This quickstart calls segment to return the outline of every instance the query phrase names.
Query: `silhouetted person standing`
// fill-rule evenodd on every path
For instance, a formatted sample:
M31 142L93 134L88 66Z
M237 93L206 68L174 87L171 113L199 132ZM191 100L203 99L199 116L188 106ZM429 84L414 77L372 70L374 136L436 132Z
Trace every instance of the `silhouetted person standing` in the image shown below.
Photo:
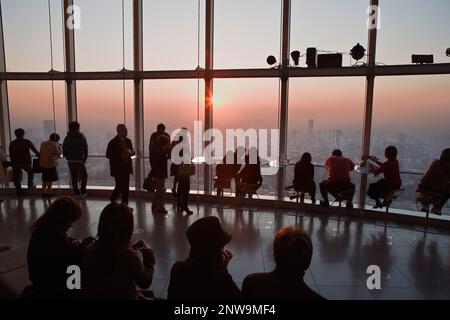
M31 160L30 150L34 152L39 158L39 151L35 147L33 143L29 140L24 138L26 132L21 128L17 128L15 132L16 139L11 142L9 148L9 152L12 165L13 169L13 175L14 185L16 189L18 195L22 195L21 181L22 179L22 169L28 173L28 188L31 189L35 188L33 181L32 158Z
M150 138L149 147L149 155L151 152L153 147L156 143L159 137L163 135L169 139L169 143L170 141L170 135L164 131L167 129L163 123L161 123L157 125L157 131L153 132Z
M87 171L85 166L88 156L88 146L87 141L83 133L80 132L80 124L75 121L70 123L69 124L69 131L63 142L63 156L67 159L71 177L72 187L75 195L81 198L86 197L87 177ZM81 179L81 189L79 186L79 182Z
M150 155L151 170L150 173L151 178L153 179L156 190L154 198L152 204L152 212L157 213L167 213L167 209L166 211L163 204L163 200L165 189L165 181L168 176L167 169L168 171L168 163L170 148L170 140L164 135L160 135L155 143L152 148Z
M168 300L231 300L240 298L240 291L234 282L227 269L228 264L232 256L231 252L224 250L224 246L230 242L232 237L223 230L217 217L212 216L199 219L195 222L187 229L186 234L191 248L188 259L184 261L179 261L174 264L171 270L170 280L168 290Z
M58 160L61 155L62 151L58 143L60 139L59 135L53 132L48 140L42 143L40 149L40 153L39 164L42 169L42 183L43 196L51 196L53 182L57 181L59 180L57 168Z
M380 198L390 191L400 188L402 183L401 180L399 163L397 159L397 155L398 153L397 148L393 146L388 146L385 151L385 156L387 161L383 163L379 161L376 157L370 157L369 159L375 162L378 166L380 167L373 171L374 175L377 176L383 173L385 179L381 179L375 183L370 184L367 193L368 196L376 202L373 208L381 208L388 205L387 203L381 203Z
M122 194L122 202L128 204L129 198L129 190L130 176L133 172L131 157L135 155L135 152L131 140L127 138L128 132L127 127L123 124L119 124L117 127L117 136L110 141L107 148L106 155L110 163L110 171L111 175L115 180L115 188L110 198L110 202L115 202Z
M269 273L257 273L248 275L244 280L242 287L242 295L244 299L261 300L324 300L324 298L309 288L303 280L304 276L310 265L313 252L313 246L310 238L308 234L300 228L292 227L287 227L280 230L276 235L273 246L273 252L276 264L275 270Z
M141 292L136 289L137 286L143 289L149 288L152 282L154 272L155 258L154 253L146 243L142 240L132 246L130 242L134 226L134 220L132 212L126 204L111 203L102 210L98 226L98 240L86 249L83 256L83 283L82 288L84 296L89 299L110 299L118 300L123 299L138 299ZM142 263L139 257L138 252L142 253Z
M314 166L312 163L312 158L310 153L304 153L299 161L295 164L293 185L295 190L302 190L307 191L311 198L312 204L315 204L316 200L315 201L316 189L316 185L314 181Z
M187 172L190 171L185 168L192 168L193 165L190 162L190 149L188 144L184 144L178 155L182 160L181 164L175 166L176 176L175 176L178 182L177 194L177 212L181 213L186 212L189 216L194 213L189 209L188 204L190 189L190 174L193 172ZM184 139L184 135L180 134L177 144L182 144ZM184 152L186 152L186 155L189 155L189 162L185 161L184 157ZM186 127L181 129L182 130L187 131Z
M340 192L347 191L351 193L347 198L346 208L349 209L354 208L352 203L355 190L355 185L351 181L350 176L350 172L354 170L354 163L350 159L343 157L341 150L334 150L331 157L326 160L325 164L325 168L328 172L328 178L320 183L320 188L321 194L324 200L321 202L321 206L329 207L328 193L332 194L336 198Z
M67 232L73 225L73 223L79 220L82 214L82 210L80 206L76 201L69 197L64 197L58 199L53 202L42 216L34 223L31 237L28 248L28 271L32 286L26 288L23 294L23 298L46 299L59 299L78 298L79 290L70 290L66 287L68 278L67 267L74 265L80 266L83 249L95 239L88 238L81 242L67 236Z
M5 186L8 180L7 178L7 174L5 164L7 162L7 158L5 152L4 152L2 147L0 147L0 186L3 187ZM3 199L0 199L0 205L3 201Z

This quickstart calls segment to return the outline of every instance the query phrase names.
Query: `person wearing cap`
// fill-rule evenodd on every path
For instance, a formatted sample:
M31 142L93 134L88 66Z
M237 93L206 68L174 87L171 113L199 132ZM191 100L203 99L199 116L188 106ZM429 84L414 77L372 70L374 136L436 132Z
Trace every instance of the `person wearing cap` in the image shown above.
M179 261L174 264L171 270L170 280L168 290L168 300L235 300L240 298L240 291L233 280L227 269L228 264L233 256L228 250L224 250L225 245L231 241L232 236L224 231L217 217L206 217L200 219L195 222L187 229L186 234L190 247L189 257L184 261Z
M306 271L309 267L311 262L313 250L311 239L305 231L296 227L287 227L278 231L275 238L273 248L276 265L275 270L269 273L257 273L248 275L244 280L242 288L242 295L244 299L257 300L324 300L324 298L309 288L305 283L303 279Z

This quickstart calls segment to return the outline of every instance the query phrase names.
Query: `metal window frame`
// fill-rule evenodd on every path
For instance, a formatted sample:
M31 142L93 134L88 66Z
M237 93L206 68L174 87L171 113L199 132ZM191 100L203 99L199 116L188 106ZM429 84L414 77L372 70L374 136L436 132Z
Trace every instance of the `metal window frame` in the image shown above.
M280 42L282 47L282 66L278 69L234 69L218 70L214 69L214 0L205 0L205 70L143 71L143 0L133 0L133 47L134 71L88 72L77 72L75 62L75 48L74 31L65 26L64 35L65 57L65 72L7 72L6 65L1 6L0 2L0 141L2 145L8 145L10 140L10 126L7 81L35 81L62 80L66 82L66 88L68 121L77 120L76 80L134 80L134 115L137 157L136 168L136 188L140 191L144 175L144 138L143 81L147 79L205 79L205 130L213 127L213 87L214 79L233 78L279 78L281 83L279 128L280 132L280 160L286 160L287 148L289 78L330 77L366 77L366 84L361 154L362 158L370 153L370 146L374 85L376 77L388 76L437 75L450 74L450 63L423 65L399 65L375 66L376 40L377 29L369 30L368 35L369 62L367 66L324 69L312 69L297 67L289 67L291 12L291 0L280 0L282 7L282 29ZM212 167L205 165L204 174L204 190L207 195L212 192ZM286 173L284 167L277 176L277 196L283 198ZM367 176L362 175L359 202L360 208L365 206ZM73 0L63 0L64 22L69 18L67 8L73 4ZM379 5L379 0L370 0L370 5Z

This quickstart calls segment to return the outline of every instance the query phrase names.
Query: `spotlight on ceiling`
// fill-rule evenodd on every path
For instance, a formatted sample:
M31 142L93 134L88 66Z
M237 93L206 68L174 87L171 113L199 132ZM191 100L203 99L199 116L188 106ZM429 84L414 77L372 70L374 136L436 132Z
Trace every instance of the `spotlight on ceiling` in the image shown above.
M277 61L275 57L271 55L271 56L268 57L267 60L266 60L269 65L272 66L277 63Z
M296 51L298 50L291 52L291 57L293 60L295 65L297 66L299 65L300 55L300 51Z
M357 44L357 45L352 48L350 52L351 55L353 59L358 61L362 59L365 55L365 53L366 49L358 43Z
M450 57L450 48L447 48L446 53L447 57Z

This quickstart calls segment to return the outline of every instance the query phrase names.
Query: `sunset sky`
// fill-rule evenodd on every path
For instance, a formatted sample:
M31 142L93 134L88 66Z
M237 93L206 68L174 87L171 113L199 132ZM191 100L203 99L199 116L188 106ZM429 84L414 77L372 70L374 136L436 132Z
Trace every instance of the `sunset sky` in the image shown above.
M281 0L215 0L215 68L268 68L265 58L273 53L279 60ZM381 12L381 29L378 35L377 62L387 64L409 64L413 53L434 54L435 62L450 62L450 58L445 56L445 49L449 46L450 14L450 0L380 0ZM389 77L376 79L373 129L409 132L431 132L450 135L450 75L439 76ZM146 70L194 70L197 66L197 0L144 0L144 66ZM362 130L365 78L319 78L315 79L292 79L290 84L289 113L289 128L306 130L308 119L314 119L318 130L342 129ZM366 11L370 0L292 0L291 49L305 52L307 47L313 46L323 50L347 52L358 42L367 47ZM1 0L6 49L7 67L9 71L48 71L50 67L50 54L47 0ZM75 0L82 13L81 30L76 31L76 62L78 71L122 70L122 0ZM279 79L215 79L215 126L221 129L238 127L277 128ZM165 121L171 130L181 126L190 128L197 117L197 80L145 80L145 119L146 133L152 131L158 122ZM117 122L123 121L122 81L78 82L78 115L87 132L95 133L99 126L111 132ZM29 126L44 119L52 119L50 82L15 82L8 83L12 126ZM55 70L63 70L62 22L61 0L51 0L54 60ZM125 68L132 69L132 23L131 0L125 0ZM65 122L64 99L64 83L56 83L57 125L63 128ZM126 122L132 125L132 82L126 82ZM204 15L200 20L200 65L204 66ZM200 80L200 118L203 117L204 84ZM344 65L350 65L349 57L344 55ZM204 0L201 0L201 12L204 12Z

